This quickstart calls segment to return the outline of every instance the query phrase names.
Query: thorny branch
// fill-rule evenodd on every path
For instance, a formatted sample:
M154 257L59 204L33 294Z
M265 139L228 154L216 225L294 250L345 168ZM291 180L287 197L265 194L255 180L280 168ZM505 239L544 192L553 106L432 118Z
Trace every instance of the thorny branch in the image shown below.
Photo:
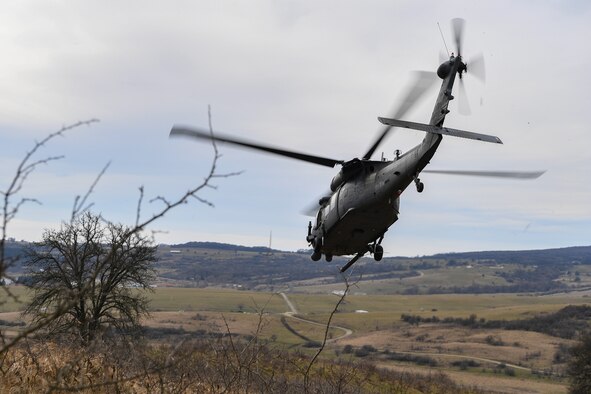
M304 374L304 386L305 392L308 392L309 386L309 375L312 368L318 358L324 349L327 342L328 337L332 319L335 313L337 313L338 309L343 302L345 298L349 291L351 285L348 279L352 273L352 271L348 276L343 273L341 275L345 284L345 289L342 294L329 316L326 326L323 340L319 349L310 362Z
M80 121L70 125L64 126L60 129L48 135L40 141L36 141L32 149L27 152L17 167L16 171L8 187L5 191L0 191L0 196L2 196L2 219L0 225L0 278L4 276L8 263L5 258L5 244L8 232L8 226L11 220L16 216L23 204L30 202L41 203L37 200L32 198L22 198L14 204L11 200L21 191L24 184L32 172L39 166L54 161L62 159L65 156L52 156L41 159L35 160L33 158L37 151L57 137L63 136L66 132L84 125L90 125L99 121L98 119L89 119L91 120Z
M177 199L172 201L162 196L158 196L150 200L150 202L160 201L164 204L164 208L157 212L152 214L152 216L142 222L140 219L141 206L138 204L135 227L130 229L130 235L141 231L151 224L164 216L171 210L180 205L188 203L189 199L192 198L206 205L213 207L213 205L210 201L198 196L199 192L206 188L217 188L210 182L215 178L226 178L238 175L242 172L234 172L222 174L216 173L218 160L221 156L219 152L215 141L211 118L211 109L208 105L208 116L210 133L212 137L211 141L214 152L214 156L209 170L202 183L195 187L190 189ZM143 197L143 186L140 190L140 204Z
M167 214L168 212L182 204L188 203L189 199L193 198L207 205L214 206L211 202L198 196L199 192L205 188L216 188L211 184L212 178L223 178L237 175L241 172L221 174L216 173L217 167L217 162L220 157L213 135L213 130L211 118L211 108L208 106L208 117L214 155L211 165L202 183L188 190L178 198L174 200L170 200L162 196L157 197L151 201L162 201L165 207L154 213L148 218L142 221L140 217L141 213L141 206L144 195L144 188L140 186L140 196L137 208L135 225L129 228L119 241L123 243L130 238L137 235L150 225ZM32 162L30 160L34 153L52 139L63 134L64 132L83 125L87 125L99 121L94 119L67 126L49 135L41 141L36 143L32 150L28 152L18 167L16 174L6 192L2 192L4 199L2 223L2 237L0 245L0 278L4 272L5 268L4 261L4 247L7 234L7 225L19 209L11 209L10 198L20 191L25 180L38 165L43 164L62 157L52 157ZM9 341L2 341L0 348L0 354L4 353L23 339L46 327L70 309L77 301L72 299L58 306L53 313L31 326ZM77 196L72 211L71 220L90 208L92 204L87 204L88 198L107 169L109 165L108 163L99 174L83 197ZM87 286L81 289L82 292L89 291L93 281L89 280ZM112 257L112 253L117 248L113 248L110 254L104 258L107 262ZM25 199L16 206L20 207L22 203L31 200Z
M70 223L73 223L77 216L87 211L95 204L91 203L85 205L87 200L102 177L105 173L109 166L110 166L111 162L109 161L103 168L93 182L83 197L79 196L81 195L76 196L72 210L71 216Z

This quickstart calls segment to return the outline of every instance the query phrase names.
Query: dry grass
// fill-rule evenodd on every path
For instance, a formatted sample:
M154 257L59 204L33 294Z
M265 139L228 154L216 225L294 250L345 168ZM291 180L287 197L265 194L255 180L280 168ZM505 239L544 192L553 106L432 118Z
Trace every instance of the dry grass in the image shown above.
M431 373L426 375L377 369L370 365L347 361L332 363L320 363L313 369L306 385L303 374L309 358L259 346L256 342L232 341L226 338L213 341L187 342L174 345L166 343L159 345L132 344L124 345L93 344L89 349L51 343L36 343L12 349L2 361L0 391L14 393L42 392L123 393L223 393L259 392L288 394L305 392L316 393L450 393L477 393L478 391L455 384L443 373Z
M541 380L536 380L520 378L513 378L495 375L478 374L462 371L448 371L444 372L455 382L467 387L475 387L486 392L506 394L564 394L568 392L568 388L564 385ZM379 367L388 369L399 372L420 373L432 373L432 370L415 366L401 365L394 365L391 363L378 363Z

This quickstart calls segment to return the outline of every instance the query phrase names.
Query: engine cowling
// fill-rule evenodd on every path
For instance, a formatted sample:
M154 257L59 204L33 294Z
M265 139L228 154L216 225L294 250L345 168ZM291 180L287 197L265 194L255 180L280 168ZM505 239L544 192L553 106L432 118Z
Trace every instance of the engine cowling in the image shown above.
M361 160L356 158L352 160L344 163L340 171L335 176L332 180L330 187L333 192L350 179L357 175L363 168L363 164Z
M342 170L340 170L333 178L330 185L330 188L333 192L337 190L339 186L340 186L345 182L344 177Z

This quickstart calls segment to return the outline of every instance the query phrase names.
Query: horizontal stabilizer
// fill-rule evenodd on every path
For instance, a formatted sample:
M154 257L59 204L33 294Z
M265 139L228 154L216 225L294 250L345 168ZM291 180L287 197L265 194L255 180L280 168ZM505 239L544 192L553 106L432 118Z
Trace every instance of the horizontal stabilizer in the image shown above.
M445 127L441 127L413 122L399 120L397 119L383 118L379 117L378 120L382 123L389 126L413 129L435 134L446 135L463 138L477 140L486 142L502 144L502 142L499 137L483 134L482 134Z

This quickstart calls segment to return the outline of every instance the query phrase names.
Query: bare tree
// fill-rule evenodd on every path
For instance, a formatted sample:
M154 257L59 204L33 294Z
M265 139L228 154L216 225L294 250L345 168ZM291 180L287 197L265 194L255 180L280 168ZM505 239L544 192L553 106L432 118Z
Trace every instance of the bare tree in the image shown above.
M139 327L139 319L147 313L148 299L135 288L149 289L156 274L151 264L156 260L156 249L147 238L135 233L130 237L128 227L103 222L99 216L87 212L68 223L64 223L59 230L45 230L42 241L27 249L25 258L30 277L29 285L33 290L33 296L25 312L33 317L33 321L39 321L45 318L46 312L68 304L68 308L48 326L49 332L54 334L75 331L85 345L91 341L105 328L112 327L124 333Z
M25 204L30 203L42 204L39 200L33 197L26 197L22 195L22 190L29 177L38 167L64 158L64 156L47 156L39 158L39 152L47 145L58 137L62 137L68 132L85 125L88 126L99 121L95 119L80 121L73 124L64 126L58 130L49 134L44 138L35 142L30 150L26 152L22 159L17 165L13 176L4 190L0 190L0 278L11 278L8 270L14 262L19 259L20 255L6 256L6 242L8 238L8 229L10 224ZM4 356L6 350L13 346L23 338L40 328L32 326L23 331L9 341L0 330L0 356ZM13 294L7 286L0 286L0 305L4 304L10 297L18 302L18 298ZM85 207L75 207L79 211L83 211ZM93 190L89 190L88 195Z
M220 156L214 140L212 138L213 156L210 168L206 170L204 178L197 184L193 184L183 193L175 197L163 196L159 195L149 200L150 203L156 203L160 205L147 215L143 215L143 206L145 198L143 185L139 189L140 193L136 210L136 221L134 225L129 227L119 241L124 242L140 235L150 226L166 215L170 211L193 200L209 206L214 206L210 201L199 195L204 189L217 188L213 183L216 178L225 178L240 174L239 172L222 174L217 171L217 163ZM79 122L71 126L66 126L37 143L31 151L27 153L17 170L15 177L7 190L1 194L4 196L4 214L2 218L2 242L6 239L6 230L8 222L13 219L23 204L29 201L38 201L33 199L23 198L18 203L11 203L9 199L17 196L28 176L41 164L55 160L62 157L50 157L36 161L32 159L33 155L50 140L70 129L97 121L93 119L89 121ZM22 340L44 328L50 326L68 312L77 300L62 298L59 303L55 305L53 310L47 310L44 315L39 315L34 324L29 325L15 336L7 340L0 331L0 356ZM105 167L83 197L76 197L71 216L71 224L80 215L87 211L93 205L87 199L106 169ZM4 271L6 265L2 255L0 255L0 273ZM211 112L208 110L210 131L213 137L213 129L211 121ZM93 282L89 281L83 291L88 291L92 288ZM4 252L4 241L0 245L0 252Z

